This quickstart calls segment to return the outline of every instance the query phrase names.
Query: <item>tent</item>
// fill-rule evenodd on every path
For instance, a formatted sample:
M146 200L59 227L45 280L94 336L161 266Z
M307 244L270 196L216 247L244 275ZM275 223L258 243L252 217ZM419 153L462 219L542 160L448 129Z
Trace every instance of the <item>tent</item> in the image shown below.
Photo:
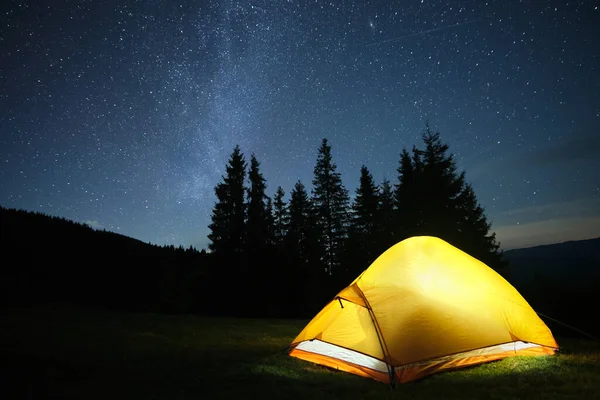
M294 357L391 384L408 382L438 372L521 355L553 355L559 348L550 330L516 289L501 276L483 263L439 238L427 236L418 236L401 241L384 252L359 276L348 286L339 292L308 324L291 343L289 354Z

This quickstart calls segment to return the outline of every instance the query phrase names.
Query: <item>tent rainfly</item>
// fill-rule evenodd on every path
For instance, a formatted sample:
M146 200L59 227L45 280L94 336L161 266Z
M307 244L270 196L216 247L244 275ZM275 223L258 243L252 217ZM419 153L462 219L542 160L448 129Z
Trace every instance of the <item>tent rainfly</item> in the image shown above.
M391 384L408 382L439 372L521 355L553 355L559 348L549 329L527 302L512 285L488 266L439 238L427 236L418 236L401 241L384 252L359 276L347 287L340 292L316 315L291 343L289 354L294 357Z

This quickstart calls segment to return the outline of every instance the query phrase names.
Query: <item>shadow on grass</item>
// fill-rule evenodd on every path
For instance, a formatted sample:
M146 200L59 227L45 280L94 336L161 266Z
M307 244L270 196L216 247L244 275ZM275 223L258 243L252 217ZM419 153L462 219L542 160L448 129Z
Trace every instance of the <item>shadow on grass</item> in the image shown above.
M400 385L392 390L384 384L322 367L306 365L302 361L273 364L258 364L247 370L245 374L232 381L240 383L245 388L244 392L261 397L277 398L277 394L285 388L289 398L309 398L313 399L345 398L377 399L386 396L391 398L456 399L523 399L587 399L600 398L598 390L600 371L600 357L597 352L595 356L572 355L552 357L517 357L504 360L427 377L421 380ZM227 392L227 397L236 398L243 393L236 388Z
M594 399L600 392L600 345L587 341L559 341L563 350L555 357L515 357L462 370L434 375L417 382L403 384L392 390L385 384L327 368L280 354L305 322L301 321L271 321L129 314L119 314L57 310L0 315L0 398L5 399L162 399L346 399L466 399Z

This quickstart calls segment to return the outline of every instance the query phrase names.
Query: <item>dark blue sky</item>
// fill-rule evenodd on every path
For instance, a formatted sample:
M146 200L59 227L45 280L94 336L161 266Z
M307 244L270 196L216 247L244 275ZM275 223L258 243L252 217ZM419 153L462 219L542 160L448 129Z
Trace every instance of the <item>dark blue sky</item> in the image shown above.
M426 120L440 132L475 191L504 249L600 236L600 7L599 1L432 1L424 0L390 1L129 1L2 2L0 9L0 205L68 218L153 243L206 247L210 214L215 201L214 191L235 144L239 144L247 158L255 152L267 181L269 195L281 184L288 195L298 178L309 188L321 138L328 137L336 164L350 193L355 193L361 164L367 165L378 183L385 177L395 183L400 150L418 144Z

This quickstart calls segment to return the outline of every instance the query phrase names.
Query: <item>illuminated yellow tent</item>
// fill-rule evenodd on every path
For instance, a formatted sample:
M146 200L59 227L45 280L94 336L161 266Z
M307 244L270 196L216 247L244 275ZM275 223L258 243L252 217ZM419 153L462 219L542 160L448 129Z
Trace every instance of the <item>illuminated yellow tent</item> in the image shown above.
M513 286L488 266L439 238L420 236L407 239L393 246L376 259L364 272L322 309L292 342L290 355L302 359L391 384L407 382L438 372L519 355L552 355L559 348L550 330Z

